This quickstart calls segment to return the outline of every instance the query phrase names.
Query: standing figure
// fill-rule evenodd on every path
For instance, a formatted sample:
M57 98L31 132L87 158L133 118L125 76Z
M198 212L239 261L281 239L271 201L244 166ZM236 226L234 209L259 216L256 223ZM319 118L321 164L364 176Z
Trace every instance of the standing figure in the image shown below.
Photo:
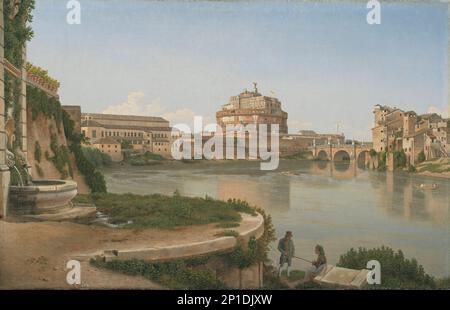
M294 244L292 238L293 236L291 231L287 231L285 235L285 237L280 239L278 245L278 250L279 250L281 254L279 264L280 264L279 269L279 276L281 276L282 269L285 263L286 265L287 263L287 276L289 277L291 262L292 262L292 258L295 254L295 249Z

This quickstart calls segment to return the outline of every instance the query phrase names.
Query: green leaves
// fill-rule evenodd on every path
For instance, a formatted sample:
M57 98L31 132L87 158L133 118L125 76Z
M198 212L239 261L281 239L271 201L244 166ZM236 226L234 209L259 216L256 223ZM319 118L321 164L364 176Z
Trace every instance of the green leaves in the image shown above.
M395 251L389 247L383 246L379 248L367 249L365 248L351 249L345 254L341 256L337 266L353 269L365 269L368 261L373 260L378 260L381 265L381 271L382 281L381 288L406 289L432 289L437 287L433 277L425 273L423 266L419 265L416 259L407 259L401 250Z

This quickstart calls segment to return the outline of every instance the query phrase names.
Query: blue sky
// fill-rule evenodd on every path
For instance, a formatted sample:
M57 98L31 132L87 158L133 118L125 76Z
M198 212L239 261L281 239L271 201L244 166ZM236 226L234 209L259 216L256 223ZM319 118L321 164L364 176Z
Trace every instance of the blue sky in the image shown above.
M300 129L313 129L320 132L335 132L337 121L348 138L370 139L370 131L373 121L372 109L374 104L386 104L423 113L430 110L447 111L447 4L381 4L381 25L367 25L365 2L329 3L269 1L255 2L169 2L137 0L81 0L81 25L67 25L66 20L66 0L38 0L33 21L35 36L28 46L28 56L30 61L49 70L50 74L61 82L60 92L62 103L81 105L83 111L160 115L169 119L172 123L191 122L193 115L203 115L210 121L214 120L215 112L234 95L258 82L260 92L270 96L274 92L289 115L290 133Z

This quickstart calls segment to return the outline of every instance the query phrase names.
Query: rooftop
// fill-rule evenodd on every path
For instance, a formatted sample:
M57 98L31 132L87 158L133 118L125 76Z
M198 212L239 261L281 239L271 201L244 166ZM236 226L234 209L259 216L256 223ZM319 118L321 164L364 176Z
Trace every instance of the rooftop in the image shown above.
M100 119L107 120L138 120L142 121L159 122L163 122L167 123L169 122L165 119L161 117L146 116L128 115L105 114L99 113L82 113L82 116L90 116L102 120Z

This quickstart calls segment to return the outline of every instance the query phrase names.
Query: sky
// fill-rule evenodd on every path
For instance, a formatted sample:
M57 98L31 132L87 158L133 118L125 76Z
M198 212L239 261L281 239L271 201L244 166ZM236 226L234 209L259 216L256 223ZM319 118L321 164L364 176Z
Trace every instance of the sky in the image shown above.
M339 127L348 139L371 140L371 130L373 123L373 106L377 104L390 105L420 113L435 112L448 114L447 81L447 4L387 3L381 0L381 25L369 25L366 20L367 10L365 2L229 1L225 2L209 1L81 0L81 25L70 25L66 22L67 0L37 0L32 26L36 35L28 45L28 60L48 70L50 75L61 82L60 93L62 105L80 105L83 112L96 112L160 116L167 118L172 124L181 123L191 124L195 115L204 116L204 123L215 122L215 112L233 96L238 94L245 88L251 89L255 80L262 95L277 96L288 115L289 133L295 133L301 129L311 129L323 133L335 133Z

